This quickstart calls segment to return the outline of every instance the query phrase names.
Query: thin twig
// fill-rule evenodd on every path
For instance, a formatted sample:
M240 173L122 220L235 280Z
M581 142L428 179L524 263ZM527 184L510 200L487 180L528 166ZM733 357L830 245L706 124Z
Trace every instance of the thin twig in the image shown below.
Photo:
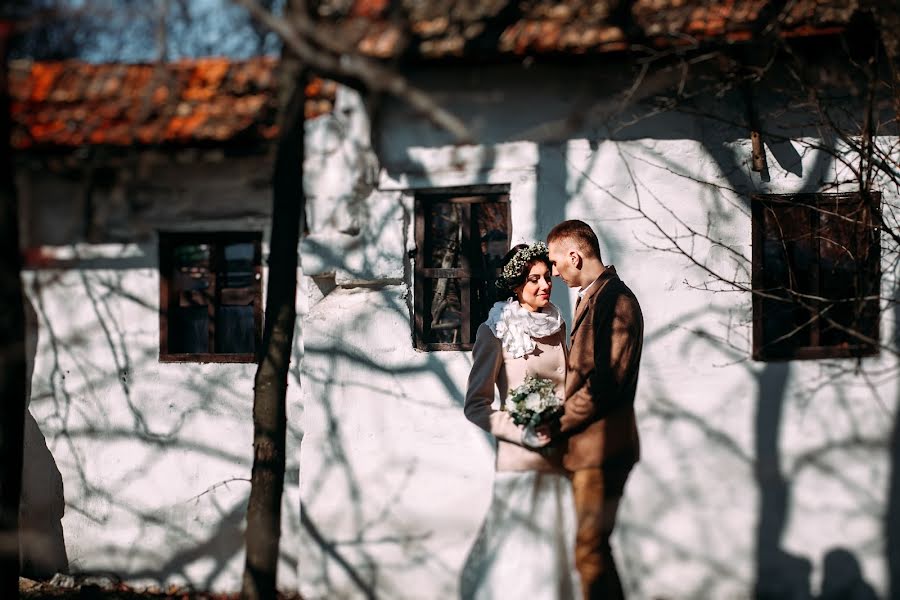
M276 17L253 0L232 0L248 10L252 17L276 33L288 48L313 70L325 77L347 80L359 80L368 90L388 93L407 103L439 127L453 135L459 144L473 143L474 138L465 124L457 117L439 105L431 95L409 83L407 79L376 61L350 49L345 40L338 37L325 36L315 30L315 25L304 16L299 16L290 22ZM322 48L313 47L310 40Z

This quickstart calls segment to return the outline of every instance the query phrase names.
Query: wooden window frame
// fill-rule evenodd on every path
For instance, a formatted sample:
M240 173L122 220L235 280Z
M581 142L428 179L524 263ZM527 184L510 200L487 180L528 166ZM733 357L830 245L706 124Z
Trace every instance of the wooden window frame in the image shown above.
M215 323L216 311L221 301L221 291L216 282L218 267L223 259L221 248L226 244L241 243L252 243L254 248L253 312L254 316L255 345L257 349L261 346L263 321L262 302L261 232L253 231L212 231L175 232L161 231L158 234L160 289L159 332L159 361L163 363L255 363L257 359L256 353L170 353L168 349L169 327L169 307L173 304L175 291L169 283L173 266L172 261L174 247L185 244L209 244L214 247L211 269L212 287L214 297L207 304L209 312L209 348L215 348Z
M470 340L474 328L481 323L471 323L471 291L469 283L471 279L486 278L486 273L473 272L466 252L460 252L460 268L425 268L426 230L425 216L427 204L441 202L461 205L462 217L468 226L463 228L461 242L463 246L471 244L473 238L477 238L476 224L472 217L472 205L486 203L501 203L506 205L508 229L507 252L512 229L510 209L509 184L419 189L415 191L414 206L415 217L414 226L416 248L414 262L414 347L421 351L469 351L474 346L473 342L464 341L459 343L426 343L431 328L424 318L426 280L443 278L460 280L460 306L463 317L460 329L461 340Z
M797 346L787 350L774 350L765 347L763 337L764 329L763 324L765 317L763 303L765 299L758 291L764 288L764 250L765 230L764 211L774 204L797 204L809 206L816 224L820 211L815 208L818 204L847 198L862 199L860 192L840 193L755 194L751 196L752 226L752 268L753 360L772 362L778 361L853 358L879 355L878 344L869 344L862 341L858 344ZM879 217L881 196L880 192L869 192L869 225L872 229L873 243L869 260L874 264L869 275L879 282L876 289L880 290L881 270L881 258ZM880 305L873 324L875 340L879 338L880 326ZM821 320L815 319L812 323L816 327L811 334L816 339L821 331ZM817 239L816 251L816 266L820 265L821 257ZM819 287L818 267L814 276L817 287Z

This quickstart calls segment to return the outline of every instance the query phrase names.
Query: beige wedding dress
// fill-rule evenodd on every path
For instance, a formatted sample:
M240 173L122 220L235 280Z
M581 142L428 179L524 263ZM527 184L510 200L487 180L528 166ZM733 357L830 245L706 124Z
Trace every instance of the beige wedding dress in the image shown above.
M555 383L557 395L564 392L567 352L564 325L554 305L544 313L529 313L514 302L496 304L487 322L479 326L473 351L473 365L469 378L464 409L467 418L497 439L495 476L490 507L464 566L460 583L461 599L466 600L498 600L503 599L568 600L581 596L574 560L576 526L571 484L558 452L542 453L531 451L521 445L521 430L502 407L508 391L521 384L528 375L549 379Z

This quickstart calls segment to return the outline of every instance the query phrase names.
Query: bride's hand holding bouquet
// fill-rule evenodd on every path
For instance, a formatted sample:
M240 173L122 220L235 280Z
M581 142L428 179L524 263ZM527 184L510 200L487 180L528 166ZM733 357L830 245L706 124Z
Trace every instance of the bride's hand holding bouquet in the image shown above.
M534 450L540 449L548 445L551 441L550 432L551 428L563 411L563 401L555 393L555 384L549 379L527 376L522 384L509 391L505 404L505 409L509 414L515 424L522 427L522 442L524 446Z

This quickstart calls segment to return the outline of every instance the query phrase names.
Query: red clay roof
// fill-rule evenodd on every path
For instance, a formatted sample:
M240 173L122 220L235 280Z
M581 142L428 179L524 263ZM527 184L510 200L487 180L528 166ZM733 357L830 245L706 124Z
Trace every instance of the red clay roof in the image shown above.
M598 0L483 0L478 1L436 0L424 3L413 0L400 0L410 17L412 33L418 38L412 48L426 59L477 54L487 55L566 54L596 53L626 50L636 42L657 48L686 45L706 41L737 42L748 40L760 27L772 19L769 0L634 0L630 9L620 10L629 3ZM388 19L389 3L385 0L355 0L349 4L344 0L323 0L318 9L323 18L341 22L344 33L354 34L358 49L369 55L386 58L396 55L404 38L401 24ZM776 20L781 34L788 37L827 34L839 31L849 20L859 3L846 0L796 0L788 3Z
M83 145L192 145L239 140L247 141L272 139L276 134L276 57L260 57L243 61L214 58L187 60L163 65L135 64L93 64L75 61L30 63L14 61L10 70L13 122L13 146L18 149L41 147L75 147ZM307 87L306 115L311 118L331 111L336 85L316 78Z
M87 144L114 145L188 145L272 139L276 134L276 58L262 57L243 61L214 58L181 61L164 65L89 64L73 61L46 63L12 63L10 77L14 125L13 144L17 149L75 147ZM578 54L620 51L639 45L661 48L707 41L728 43L746 40L773 16L767 14L769 0L636 0L624 12L616 8L629 3L589 0L466 0L435 0L424 3L413 0L400 0L412 24L413 52L424 58L549 54ZM391 5L387 0L323 0L318 3L319 17L355 42L360 51L377 59L397 56L406 35L387 15ZM793 0L778 17L779 31L784 36L806 36L839 32L853 14L857 2L842 0ZM311 118L331 111L336 87L333 82L314 80L307 88L306 115Z

